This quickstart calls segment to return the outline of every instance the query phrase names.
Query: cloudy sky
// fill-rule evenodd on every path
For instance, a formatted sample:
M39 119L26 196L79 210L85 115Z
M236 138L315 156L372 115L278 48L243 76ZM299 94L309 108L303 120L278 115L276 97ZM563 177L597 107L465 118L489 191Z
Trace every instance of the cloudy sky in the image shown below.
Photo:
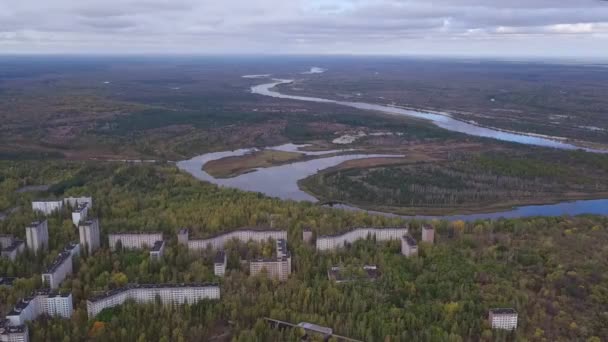
M448 55L493 56L608 57L608 1L604 0L17 0L0 0L0 53L186 53L209 54L233 53L300 54L335 54Z

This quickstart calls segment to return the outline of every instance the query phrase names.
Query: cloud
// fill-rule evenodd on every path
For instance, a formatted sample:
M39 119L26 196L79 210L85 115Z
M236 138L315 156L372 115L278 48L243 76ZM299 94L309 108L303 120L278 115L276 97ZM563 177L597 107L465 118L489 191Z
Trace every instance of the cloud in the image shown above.
M253 53L270 51L288 53L415 53L436 52L440 54L485 53L493 49L497 54L513 52L512 46L520 44L520 51L537 53L540 47L548 48L545 54L558 55L571 52L572 36L584 37L584 44L577 43L579 54L608 55L608 2L599 0L323 0L87 0L21 0L0 3L0 51L15 52L77 52L81 51L106 52L138 52ZM404 52L404 43L410 48Z

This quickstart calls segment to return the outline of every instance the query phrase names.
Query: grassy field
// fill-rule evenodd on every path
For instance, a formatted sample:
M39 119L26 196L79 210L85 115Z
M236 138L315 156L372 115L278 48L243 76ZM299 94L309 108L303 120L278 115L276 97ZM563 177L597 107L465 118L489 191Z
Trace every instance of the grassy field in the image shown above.
M262 168L295 162L303 158L305 155L301 153L272 150L267 149L240 156L223 158L206 163L203 167L204 171L216 178L231 178L251 171L257 168Z

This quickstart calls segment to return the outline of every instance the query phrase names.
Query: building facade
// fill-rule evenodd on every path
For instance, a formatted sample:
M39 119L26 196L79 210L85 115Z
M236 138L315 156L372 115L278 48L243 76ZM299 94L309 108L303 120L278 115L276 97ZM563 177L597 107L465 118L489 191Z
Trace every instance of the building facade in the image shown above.
M85 205L90 209L92 208L93 204L93 202L92 197L88 196L84 196L80 197L67 197L63 199L63 204L72 208L75 208L80 205Z
M240 229L238 230L222 234L206 239L202 239L188 240L188 248L194 250L200 250L205 249L210 246L213 249L218 250L222 250L227 242L234 239L244 242L252 241L259 242L265 241L271 238L276 240L281 239L287 239L287 231L281 230L269 230L247 229Z
M313 238L313 234L311 229L303 229L302 233L302 237L303 241L304 242L308 244L312 243Z
M435 231L433 226L427 225L423 225L422 228L422 241L426 243L433 244L434 242Z
M82 203L84 204L79 204L73 209L72 214L72 219L73 223L75 226L79 226L79 223L86 220L88 215L88 207L86 203Z
M514 330L517 328L518 320L518 315L517 311L511 308L497 308L489 310L489 323L493 329Z
M67 251L62 251L53 262L41 276L42 278L42 283L46 286L52 289L58 288L61 282L68 276L72 274L72 254Z
M158 297L163 304L192 304L204 299L220 299L220 289L218 284L196 283L198 284L132 284L122 288L110 291L87 300L87 309L89 318L93 318L104 309L121 305L126 301L130 299L138 303L145 303L154 302Z
M273 259L261 259L251 260L249 264L250 266L250 275L254 276L261 273L266 272L269 278L274 279L281 281L286 281L291 273L291 256L286 256L288 257L284 257Z
M11 236L5 235L0 246L0 254L2 257L10 259L11 261L15 261L18 256L24 252L25 248L25 243L23 240L15 239Z
M48 220L42 221L33 221L30 225L26 227L26 234L27 248L34 252L34 254L38 254L40 251L48 249L49 238L48 231Z
M41 212L45 215L49 215L53 213L53 212L60 211L63 207L63 201L59 200L35 200L37 201L32 201L32 207L33 211Z
M411 235L408 234L401 237L401 253L406 256L408 257L417 255L418 251L418 247L416 241Z
M408 233L408 227L393 227L391 228L356 228L345 233L331 235L319 236L316 241L316 246L317 250L322 251L333 250L341 248L358 240L370 238L374 238L378 241L398 240L403 236Z
M116 245L120 240L123 249L139 249L152 248L157 241L162 241L163 239L162 233L158 232L126 232L122 233L108 234L109 246L111 250L116 250Z
M153 261L159 261L162 257L164 252L165 242L161 240L162 241L156 241L152 247L150 251L150 260Z
M99 221L97 218L89 220L79 223L79 234L80 244L82 248L87 250L88 254L91 255L96 250L100 247L100 232Z
M67 294L60 294L56 292L52 292L47 290L42 290L37 292L32 296L24 298L18 302L14 308L9 313L6 317L10 322L11 325L16 326L22 325L29 321L34 320L43 314L65 318L70 318L73 313L73 302L71 293Z
M0 319L0 342L29 342L29 333L27 325L19 325L15 326L11 324L10 320L6 319Z
M227 254L223 251L218 251L214 259L214 274L217 276L222 277L225 275L227 263Z

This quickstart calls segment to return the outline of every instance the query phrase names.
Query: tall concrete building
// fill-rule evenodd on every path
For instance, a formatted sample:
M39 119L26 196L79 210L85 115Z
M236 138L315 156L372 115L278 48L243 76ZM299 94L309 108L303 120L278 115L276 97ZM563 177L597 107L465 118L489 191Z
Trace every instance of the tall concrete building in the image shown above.
M252 241L259 242L265 241L271 238L276 240L281 239L287 239L287 231L281 230L246 228L245 228L234 231L220 234L210 238L205 239L187 240L188 248L194 250L202 250L210 247L216 250L222 250L227 242L234 239L244 242ZM187 237L180 231L182 240ZM180 235L178 233L178 240L180 239Z
M377 241L399 240L404 235L408 233L408 227L377 228L370 227L368 228L356 228L348 232L331 235L319 236L316 241L316 248L320 251L333 250L344 247L346 245L351 244L357 240L369 238L373 238Z
M125 287L113 290L87 300L87 309L89 318L93 318L104 309L121 305L127 300L131 299L138 303L147 303L154 302L158 296L163 304L192 304L205 299L220 299L220 289L218 284L197 283L195 284L131 284Z
M99 221L97 218L82 222L79 225L79 234L80 244L83 249L87 250L89 255L93 254L100 246L100 234Z
M165 242L161 240L160 241L156 241L152 247L149 253L151 262L152 261L159 261L162 257L164 252Z
M53 213L54 212L59 211L63 208L63 204L62 200L34 200L36 201L32 201L32 207L33 211L36 211L44 214L45 215L49 215Z
M73 259L80 254L80 245L77 243L71 243L66 246L63 252L61 252L53 262L41 276L43 285L55 290L65 278L72 274L73 268Z
M254 276L261 273L266 272L269 278L274 279L281 281L286 281L291 273L291 256L272 259L258 259L250 261L250 275Z
M88 215L88 207L86 203L82 203L84 204L78 204L72 211L72 220L75 226L79 226L79 223L86 220Z
M417 255L418 251L418 247L416 241L411 235L407 234L408 235L404 235L401 239L401 253L406 256L408 257Z
M31 250L37 255L41 250L48 250L49 237L48 232L48 220L42 221L33 221L30 225L26 227L26 234L27 248Z
M32 296L24 298L18 302L14 308L9 313L6 317L10 322L11 325L16 326L22 325L29 321L34 320L43 314L65 318L70 318L73 313L73 302L71 293L67 294L62 294L47 290L41 290L34 293Z
M10 320L6 319L0 319L0 342L29 342L29 333L27 325L19 325L15 326L11 325Z
M216 276L223 277L225 274L227 263L227 254L223 251L218 251L214 259L214 273Z
M422 228L422 241L426 243L432 244L434 243L434 239L435 231L433 226L429 225L423 225Z
M497 308L489 310L489 323L493 329L510 330L514 330L517 328L518 320L518 315L517 311L511 308Z
M109 246L111 250L116 250L116 245L120 240L123 249L139 249L152 248L157 241L162 241L163 239L162 233L158 232L125 232L121 233L108 234Z

